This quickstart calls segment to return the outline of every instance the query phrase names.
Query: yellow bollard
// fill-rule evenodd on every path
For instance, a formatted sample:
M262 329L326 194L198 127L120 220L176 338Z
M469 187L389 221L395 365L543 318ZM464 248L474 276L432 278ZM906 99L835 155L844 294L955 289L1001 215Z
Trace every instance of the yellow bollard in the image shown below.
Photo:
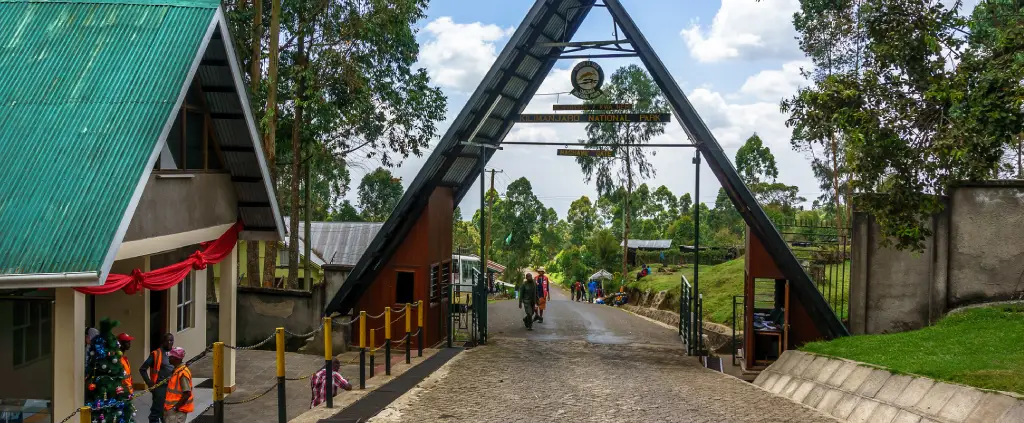
M424 324L424 311L423 300L419 300L417 305L418 309L418 328L422 328Z
M367 317L365 311L360 311L360 348L366 348L366 341L365 337L366 333L366 327Z
M223 388L224 372L223 362L224 360L224 346L223 342L215 342L213 345L213 370L214 422L223 422L223 408L224 392Z
M332 346L332 322L330 317L323 317L324 331L324 343L325 353L324 357L327 362L329 362L333 359Z
M275 330L276 336L277 373L278 381L278 422L287 422L287 416L285 384L285 335L284 328L278 328Z
M325 351L324 355L328 381L333 381L333 363L332 340L332 321L330 317L323 317L324 345ZM333 408L333 392L326 394L326 408ZM327 388L333 390L333 383Z
M406 327L405 346L406 364L411 364L411 328L412 316L411 311L412 305L406 302L405 309L405 319Z
M405 316L406 318L406 330L407 334L411 333L411 316L412 316L410 312L412 308L412 305L407 303L406 306Z
M91 418L91 411L92 411L90 407L80 407L79 411L80 419L80 423L91 423L92 419Z
M386 375L391 375L391 318L390 320L391 312L391 308L386 306L385 311L385 361L386 359L385 367Z
M418 330L417 334L418 342L418 352L417 356L422 357L423 350L424 330L424 304L422 299L418 303Z

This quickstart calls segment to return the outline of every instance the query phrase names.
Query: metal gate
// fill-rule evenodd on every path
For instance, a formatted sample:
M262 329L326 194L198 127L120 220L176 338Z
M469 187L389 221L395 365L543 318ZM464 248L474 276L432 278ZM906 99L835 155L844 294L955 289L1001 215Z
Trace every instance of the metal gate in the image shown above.
M706 355L705 347L703 338L702 295L695 293L692 286L684 276L681 276L679 334L686 348L688 355L693 356Z
M836 222L809 220L792 220L781 222L777 226L779 230L802 266L803 266L830 307L843 323L848 326L849 314L849 291L851 262L850 227L842 225L837 227Z

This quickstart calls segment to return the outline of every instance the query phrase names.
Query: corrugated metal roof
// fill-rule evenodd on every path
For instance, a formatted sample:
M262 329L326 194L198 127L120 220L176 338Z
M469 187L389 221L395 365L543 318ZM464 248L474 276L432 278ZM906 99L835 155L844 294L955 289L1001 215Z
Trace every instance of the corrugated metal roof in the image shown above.
M310 246L314 256L312 259L315 264L322 265L327 264L345 266L354 266L358 261L380 229L384 223L370 222L311 222L310 235L312 241ZM304 222L299 221L299 232L300 248L304 248ZM284 218L286 227L290 227L289 218Z
M0 0L0 3L39 3L50 4L69 3L105 5L130 5L153 6L188 7L214 9L219 6L219 0Z
M190 68L214 18L218 4L211 0L139 1L118 5L111 1L69 2L0 2L0 161L0 274L100 272L122 220L190 72Z
M671 247L672 240L643 240L630 239L628 242L628 248L651 249L659 250L672 248ZM620 247L624 244L620 243Z

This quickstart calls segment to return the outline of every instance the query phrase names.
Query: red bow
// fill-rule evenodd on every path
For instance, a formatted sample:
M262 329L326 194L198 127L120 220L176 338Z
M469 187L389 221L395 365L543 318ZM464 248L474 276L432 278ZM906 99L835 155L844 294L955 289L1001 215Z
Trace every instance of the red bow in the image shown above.
M130 275L130 280L123 289L125 293L129 295L133 295L139 291L143 288L143 284L145 277L144 273L139 269L133 269Z
M191 255L190 254L190 258L193 262L192 265L193 269L197 270L201 270L206 268L209 262L205 256L202 251L197 251Z

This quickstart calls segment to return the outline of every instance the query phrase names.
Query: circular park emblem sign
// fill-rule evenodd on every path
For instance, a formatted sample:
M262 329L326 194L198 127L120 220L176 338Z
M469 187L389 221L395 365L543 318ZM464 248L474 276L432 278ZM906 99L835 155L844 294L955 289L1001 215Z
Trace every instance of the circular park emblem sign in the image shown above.
M603 93L600 89L604 81L604 74L602 68L596 63L592 61L585 61L576 65L571 72L571 80L573 89L570 93L576 97L585 100L591 100L599 96Z

